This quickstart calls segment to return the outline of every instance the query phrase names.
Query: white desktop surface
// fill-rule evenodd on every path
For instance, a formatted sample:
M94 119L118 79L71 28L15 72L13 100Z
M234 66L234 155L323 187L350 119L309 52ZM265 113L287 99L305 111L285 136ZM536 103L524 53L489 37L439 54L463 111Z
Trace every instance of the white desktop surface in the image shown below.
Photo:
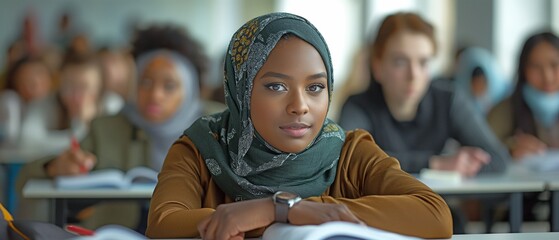
M455 235L450 239L455 240L559 240L559 232L542 232L540 233L514 233L492 234L467 234Z
M449 182L434 180L430 180L418 179L439 194L464 194L505 193L528 192L539 192L545 190L545 181L537 179L514 178L506 174L501 175L495 174L490 174L486 175L481 175L477 177L464 179L462 182Z
M73 190L57 189L54 185L52 180L44 179L30 179L25 185L23 189L23 196L27 198L104 198L108 199L127 198L151 198L155 185L156 184L148 184L134 185L130 188L125 189L107 188Z
M441 240L559 240L559 232L542 232L540 233L510 233L494 234L496 233L490 234L466 234L454 235L449 239L438 239ZM247 238L247 240L259 240L263 238ZM187 240L199 240L199 238L187 238Z

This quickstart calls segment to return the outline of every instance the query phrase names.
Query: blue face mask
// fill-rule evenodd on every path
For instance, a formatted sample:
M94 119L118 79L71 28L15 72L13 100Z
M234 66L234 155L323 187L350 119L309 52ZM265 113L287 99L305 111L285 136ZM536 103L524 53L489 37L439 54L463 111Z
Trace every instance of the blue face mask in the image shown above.
M534 88L529 84L525 84L522 92L525 100L527 104L530 108L534 114L535 119L547 127L551 127L557 122L559 113L559 92L549 94L538 90Z

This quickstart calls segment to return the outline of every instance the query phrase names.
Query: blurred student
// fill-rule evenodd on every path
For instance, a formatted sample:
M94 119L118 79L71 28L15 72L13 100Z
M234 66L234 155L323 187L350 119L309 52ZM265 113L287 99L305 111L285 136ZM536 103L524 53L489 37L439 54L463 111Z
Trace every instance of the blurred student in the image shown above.
M170 40L161 35L160 41L152 43L147 49L143 38L152 38L153 31L149 29L139 34L133 44L133 51L136 55L137 75L138 76L133 100L127 103L122 111L118 115L98 118L93 121L88 135L81 143L80 149L68 149L58 156L43 159L25 166L18 182L20 189L28 178L52 178L58 176L77 175L84 174L83 169L89 171L110 168L128 170L137 166L147 166L159 172L169 147L181 134L181 130L186 128L199 117L205 114L202 102L199 97L199 76L205 74L197 70L202 68L196 64L202 63L197 57L203 55L196 42L184 33L176 34L173 29L173 36L178 36L184 39L172 39L181 47L163 46L156 49L154 43L165 43ZM116 223L142 231L145 224L145 216L142 217L141 204L134 202L111 202L109 203L99 203L90 208L92 213L84 217L78 217L82 224L90 228L96 228L109 223ZM76 210L87 204L74 203Z
M443 81L430 82L429 62L435 55L437 48L433 26L414 13L396 13L386 17L382 23L374 40L371 45L370 66L372 73L371 86L364 93L350 97L343 107L340 122L341 126L348 129L362 128L368 131L374 136L376 143L390 155L398 159L403 170L412 173L418 173L424 168L457 172L465 177L472 177L481 172L504 172L509 157L506 150L494 135L480 112L476 111L472 104L461 91L455 91L451 83ZM453 215L455 233L463 233L465 228L457 210ZM460 146L451 154L443 152L445 146L450 139L456 140Z
M103 75L104 83L106 90L117 94L124 99L129 99L134 94L130 91L134 88L135 71L135 66L133 58L130 53L122 49L103 48L99 50L97 54L98 56Z
M74 36L78 33L78 29L76 25L72 14L70 8L61 13L58 19L56 32L53 39L52 38L52 43L56 45L57 48L62 49L67 49L70 45Z
M143 29L138 30L135 34L134 48L131 52L136 59L140 53L150 50L165 49L169 49L190 57L189 60L193 62L194 67L198 74L197 81L198 79L199 92L198 96L202 99L202 108L204 113L211 113L223 111L226 107L222 103L206 98L208 92L211 88L208 84L210 73L210 62L208 58L201 49L201 45L190 36L185 29L179 26L170 24L164 25L156 25Z
M151 201L147 235L156 238L187 238L200 236L204 239L242 239L246 236L259 236L265 228L274 222L289 223L295 225L315 225L331 221L343 221L364 224L404 234L430 238L446 238L451 236L450 214L444 201L419 181L399 168L397 160L386 155L374 142L370 135L362 130L346 132L326 117L331 99L333 82L331 57L326 43L314 26L302 17L285 13L272 13L255 18L244 25L233 35L226 55L224 88L229 110L198 119L170 149L167 156Z
M372 80L369 89L364 93L350 97L343 107L339 124L346 129L362 128L370 132L379 146L392 156L396 157L400 162L402 169L411 173L417 173L424 168L455 171L465 176L474 176L480 172L500 172L505 169L508 156L506 150L493 134L480 113L476 112L470 102L459 92L455 92L452 87L442 82L431 83L428 71L429 62L437 52L433 26L414 13L396 13L385 18L371 47L371 60ZM452 137L462 145L454 155L441 155L445 142Z
M509 94L510 82L505 77L495 59L490 52L485 49L476 47L470 47L462 50L458 57L457 67L454 78L458 91L464 91L466 96L473 102L476 109L484 115L496 104L504 99Z
M555 150L559 148L559 38L551 32L542 32L531 36L524 43L519 59L516 77L517 81L513 94L493 108L488 115L488 121L498 137L506 144L514 160L521 160L528 156L541 154L549 150ZM537 194L528 194L524 195L524 219L529 221L537 218L534 210L540 200L546 198Z
M122 50L103 48L97 52L97 55L102 73L104 89L104 93L101 100L107 113L111 114L115 114L121 111L124 106L126 100L130 100L132 94L135 72L134 62L130 54Z
M0 77L0 90L4 90L7 84L7 76L8 72L12 66L14 64L19 60L26 56L28 56L27 55L24 42L20 40L16 40L10 44L5 54L4 59L5 63L2 70Z
M512 96L498 104L488 115L488 120L496 134L507 146L513 158L517 160L530 155L543 153L547 150L559 148L559 39L555 34L548 32L542 32L534 35L527 39L522 49L519 60L517 72L517 82Z
M69 138L73 136L79 139L83 139L87 132L91 121L97 116L104 114L103 107L100 103L100 97L102 94L102 82L100 69L94 57L87 56L71 56L66 59L61 68L60 73L61 84L58 90L41 101L37 101L30 105L25 114L26 116L22 123L22 128L21 143L25 149L32 149L35 151L40 151L46 154L57 154L70 146Z
M51 92L51 87L53 80L51 72L43 61L36 57L23 57L11 64L6 76L7 80L6 90L0 92L0 147L7 147L11 148L15 147L19 144L22 130L22 123L26 118L29 107L33 102L40 101L47 97Z

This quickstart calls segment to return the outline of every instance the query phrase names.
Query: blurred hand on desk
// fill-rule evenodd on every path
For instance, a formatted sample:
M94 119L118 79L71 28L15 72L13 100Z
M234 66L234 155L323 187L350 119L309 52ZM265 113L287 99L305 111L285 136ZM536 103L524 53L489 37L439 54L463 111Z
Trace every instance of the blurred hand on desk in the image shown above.
M47 175L50 177L76 175L84 174L90 171L95 165L97 160L95 155L78 148L79 149L71 149L67 150L55 159L45 165Z
M475 176L483 166L489 163L491 159L489 154L483 150L479 148L475 147L461 147L456 154L448 156L434 156L430 159L429 164L429 168L439 170L454 171L458 172L462 175L468 177Z
M513 145L511 148L511 155L514 160L519 160L528 155L543 154L547 149L547 145L535 136L529 134L521 133L517 133L513 138Z

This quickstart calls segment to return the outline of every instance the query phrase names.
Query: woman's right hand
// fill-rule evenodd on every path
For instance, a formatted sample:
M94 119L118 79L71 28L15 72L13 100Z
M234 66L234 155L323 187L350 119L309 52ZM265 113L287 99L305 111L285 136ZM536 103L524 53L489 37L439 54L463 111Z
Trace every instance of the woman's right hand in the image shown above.
M290 224L297 225L316 225L332 221L343 221L360 224L365 224L360 220L351 212L347 206L342 204L322 203L307 201L300 201L291 208L288 213L288 219Z
M458 172L462 175L468 177L475 176L482 167L490 162L490 155L483 150L479 148L475 147L461 147L455 155L447 156L433 156L429 163L430 168L438 170L454 171Z
M521 133L517 133L513 138L514 143L511 149L511 155L515 160L519 160L528 155L537 154L541 154L546 151L547 145L535 136L529 134Z
M49 177L63 176L74 175L78 175L86 173L90 171L94 167L96 163L96 159L95 155L84 151L80 149L69 149L63 153L58 157L50 162L46 166L46 172Z

